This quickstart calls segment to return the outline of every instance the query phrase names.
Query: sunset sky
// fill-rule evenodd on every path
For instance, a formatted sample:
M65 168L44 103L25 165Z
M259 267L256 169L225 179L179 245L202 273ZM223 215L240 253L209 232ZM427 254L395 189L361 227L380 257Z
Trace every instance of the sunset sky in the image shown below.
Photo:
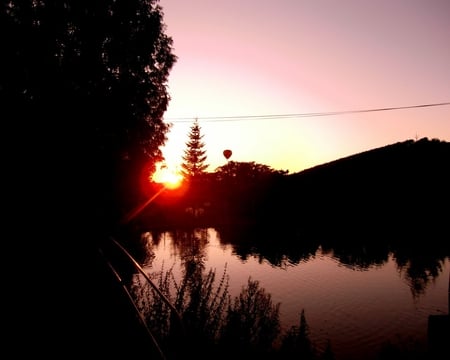
M225 1L203 0L161 0L167 33L174 41L174 54L179 58L170 73L168 86L171 99L164 120L173 124L166 144L162 149L169 169L179 169L192 123L197 117L200 125L210 171L227 163L222 153L225 148L233 150L230 160L242 162L252 161L292 173L353 154L405 140L425 137L450 141L450 104L381 111L357 111L446 103L450 103L450 0L279 0L229 0Z

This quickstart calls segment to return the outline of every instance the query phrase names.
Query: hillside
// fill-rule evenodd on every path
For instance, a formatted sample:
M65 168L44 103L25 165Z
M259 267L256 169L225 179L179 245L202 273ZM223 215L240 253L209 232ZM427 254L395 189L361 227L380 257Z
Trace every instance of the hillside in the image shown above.
M450 223L450 142L424 138L417 141L409 140L392 144L339 159L287 176L269 195L269 207L278 210L265 213L282 222L296 223L309 228L325 227L336 228L344 227L363 228L367 230L368 226L380 228L401 229L410 228L422 232L449 233Z
M426 137L416 141L412 140L407 140L403 142L399 142L359 153L316 166L291 175L291 177L300 177L313 174L318 175L323 174L327 171L331 171L356 170L373 168L382 172L388 166L394 165L396 166L403 162L405 162L400 169L405 170L412 167L416 168L425 164L423 160L434 168L446 165L449 167L450 143L436 139L430 140Z

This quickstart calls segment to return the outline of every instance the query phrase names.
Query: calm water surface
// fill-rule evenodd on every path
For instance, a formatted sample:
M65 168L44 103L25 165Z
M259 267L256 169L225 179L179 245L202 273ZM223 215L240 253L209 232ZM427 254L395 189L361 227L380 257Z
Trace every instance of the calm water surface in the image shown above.
M439 261L438 275L433 276L420 287L407 271L406 267L399 266L394 254L390 251L380 263L364 266L343 264L331 249L324 251L320 245L293 263L288 257L279 256L276 266L256 251L244 256L236 252L234 245L221 243L219 232L212 228L203 229L197 244L179 242L170 231L161 233L158 238L148 237L149 244L154 256L144 268L151 274L172 268L176 279L180 279L183 267L183 257L194 250L201 257L206 271L215 269L217 282L224 271L229 275L230 293L233 297L238 295L249 279L257 280L267 293L271 294L274 303L280 303L280 318L283 331L299 323L300 312L304 309L311 339L319 351L323 350L329 340L336 359L372 359L387 342L405 348L412 347L422 350L427 346L428 315L448 315L448 300L450 261L448 257Z

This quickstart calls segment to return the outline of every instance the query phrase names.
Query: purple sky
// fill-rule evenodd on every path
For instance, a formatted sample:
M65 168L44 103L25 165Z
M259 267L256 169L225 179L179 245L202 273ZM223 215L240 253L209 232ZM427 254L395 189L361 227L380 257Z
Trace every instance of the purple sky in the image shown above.
M250 161L294 172L366 150L409 139L427 137L450 141L450 105L387 111L320 116L305 116L305 114L360 110L450 102L450 0L335 0L282 0L278 1L252 0L205 1L161 0L167 33L174 40L174 52L178 59L169 78L169 92L172 98L164 118L174 124L163 151L170 169L179 168L193 118L198 118L203 135L211 171L226 163L221 151L227 148L233 150L232 161ZM241 116L272 115L264 119ZM284 118L278 115L300 114L296 117Z

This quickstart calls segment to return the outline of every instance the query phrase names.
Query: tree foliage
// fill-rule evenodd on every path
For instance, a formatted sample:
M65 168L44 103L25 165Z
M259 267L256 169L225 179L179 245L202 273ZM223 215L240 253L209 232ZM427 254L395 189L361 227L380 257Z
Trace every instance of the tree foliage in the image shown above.
M205 143L203 141L203 135L201 132L201 128L196 118L190 129L188 136L188 140L186 143L186 148L184 152L183 161L181 165L182 170L181 171L184 178L189 179L198 178L202 176L205 172L209 165L205 163L207 158L205 147Z
M81 186L81 182L89 188L88 196L97 195L99 202L107 202L123 188L136 188L137 178L145 165L151 173L156 162L162 160L161 146L165 143L169 125L163 122L163 115L170 99L166 86L170 71L177 58L172 52L172 39L166 35L162 9L156 0L103 0L99 1L55 0L24 1L12 0L2 3L0 11L1 43L3 64L0 75L0 93L5 113L4 121L10 125L10 135L20 139L22 147L29 146L34 150L27 156L39 158L41 165L47 165L48 170L58 166L58 181L72 187L71 178L77 177L77 186Z
M139 202L139 181L143 170L151 171L153 165L163 157L160 148L164 143L169 127L162 119L170 98L166 86L169 73L176 59L172 52L172 39L165 34L162 10L157 0L9 0L0 2L0 115L5 156L2 171L11 202L4 208L13 219L5 222L12 224L8 254L34 270L26 287L16 285L10 289L17 297L30 299L27 306L13 309L18 321L29 329L14 340L36 345L33 351L36 356L58 357L61 348L70 349L74 358L89 353L94 357L111 358L124 354L134 359L147 343L139 341L134 335L142 332L129 320L134 318L120 303L121 296L113 289L111 279L104 269L105 261L99 257L98 246L104 238L123 230L118 220ZM74 329L80 329L75 336L68 336ZM54 276L63 276L65 281L56 281ZM30 294L29 288L40 289Z
M242 353L258 351L266 352L270 350L275 340L279 334L280 328L279 316L280 310L280 303L273 303L271 294L266 292L265 289L260 286L259 281L249 278L246 286L242 288L241 292L229 306L227 314L227 322L224 327L221 341L229 348L238 349Z
M282 341L281 351L288 357L298 357L306 359L313 359L317 358L314 346L310 338L310 331L309 326L306 320L305 311L306 310L302 309L300 316L299 326L292 326L284 335ZM328 356L332 356L331 346L329 343L329 346L326 350Z
M229 180L234 180L238 183L248 183L253 181L258 180L266 179L272 176L281 175L285 175L289 172L286 170L276 170L271 168L270 166L253 162L240 162L230 161L224 165L217 168L215 172L217 179L222 180L228 179Z

